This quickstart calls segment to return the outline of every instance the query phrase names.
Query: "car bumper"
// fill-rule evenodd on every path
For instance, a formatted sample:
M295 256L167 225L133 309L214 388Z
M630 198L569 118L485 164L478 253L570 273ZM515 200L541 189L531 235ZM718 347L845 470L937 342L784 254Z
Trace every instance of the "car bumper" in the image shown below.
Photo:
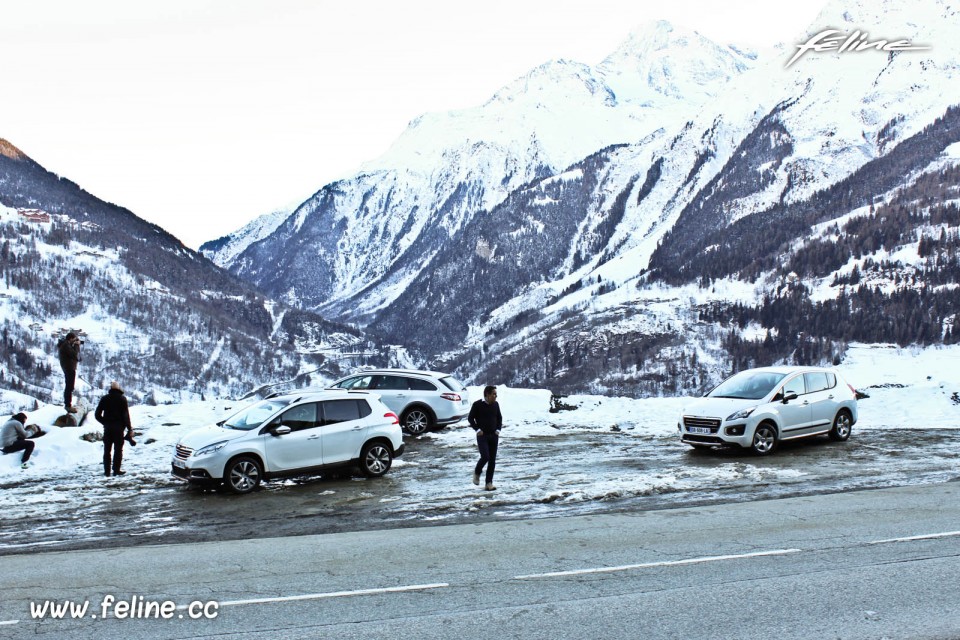
M196 460L190 459L185 461L179 458L174 457L171 462L171 474L175 477L193 482L212 482L219 481L225 461L221 462L212 460Z
M678 424L682 442L686 444L708 446L736 446L747 448L751 447L754 432L756 425L742 420L728 422L718 419L714 419L715 424L699 424L695 426L691 426L682 422Z
M450 417L442 418L438 417L436 421L436 426L448 426L456 423L460 421L465 418L469 414L463 414Z

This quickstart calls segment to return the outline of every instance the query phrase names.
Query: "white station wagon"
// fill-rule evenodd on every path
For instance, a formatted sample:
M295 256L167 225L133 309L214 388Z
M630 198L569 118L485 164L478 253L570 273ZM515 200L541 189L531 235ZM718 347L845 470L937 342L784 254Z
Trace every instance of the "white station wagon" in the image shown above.
M728 378L702 398L696 400L684 408L677 424L683 442L697 448L702 448L734 445L751 449L760 456L772 453L780 441L825 434L835 441L847 441L858 418L856 391L833 370L816 367L768 367L742 371Z

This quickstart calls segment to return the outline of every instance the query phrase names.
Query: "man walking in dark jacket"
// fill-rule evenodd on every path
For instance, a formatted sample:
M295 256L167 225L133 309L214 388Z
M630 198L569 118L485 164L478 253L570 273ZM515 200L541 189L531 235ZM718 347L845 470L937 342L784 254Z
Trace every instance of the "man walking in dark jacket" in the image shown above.
M112 468L113 475L118 476L123 475L127 472L121 470L124 431L128 432L127 438L134 444L132 440L133 431L130 419L127 400L119 384L114 380L107 395L103 396L99 402L94 415L97 421L104 425L103 443L104 447L103 463L105 476L110 477Z
M73 406L72 401L72 397L75 385L78 363L80 360L80 349L82 343L79 338L75 333L69 332L65 338L58 343L58 353L59 361L65 377L64 404L66 411L70 413L75 413L78 411Z
M495 386L487 386L484 390L484 400L478 400L473 404L468 417L469 424L476 432L480 459L476 465L473 477L473 483L479 485L480 475L486 465L486 480L485 489L490 492L496 489L493 482L500 431L502 427L502 416L497 400L497 391Z

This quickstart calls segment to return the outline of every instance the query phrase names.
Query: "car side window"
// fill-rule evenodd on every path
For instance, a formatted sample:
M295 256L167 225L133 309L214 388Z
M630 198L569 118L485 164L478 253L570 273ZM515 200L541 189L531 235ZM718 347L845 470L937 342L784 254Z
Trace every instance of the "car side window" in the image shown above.
M835 374L831 373L826 374L828 380L828 384L827 389L834 389L837 385L837 379Z
M358 390L371 388L371 382L374 376L359 376L348 379L340 383L337 387L347 389L354 389Z
M827 374L822 372L818 372L814 373L807 373L803 375L808 393L812 393L829 388Z
M792 392L798 395L803 395L806 391L803 375L798 375L787 381L783 388L782 395L784 397Z
M360 417L364 418L368 416L373 412L369 405L365 400L356 400L358 407Z
M316 427L318 423L317 418L317 403L309 403L296 406L283 413L280 417L279 424L290 427L292 431L298 431L311 428Z
M375 388L377 390L388 390L393 391L408 390L409 388L406 378L398 376L385 375L383 376L379 376Z
M411 390L422 391L437 391L436 387L428 381L426 380L415 378L408 378L409 387Z
M346 399L342 400L333 400L322 402L323 425L333 424L355 420L359 420L361 417L360 408L357 400L351 399Z

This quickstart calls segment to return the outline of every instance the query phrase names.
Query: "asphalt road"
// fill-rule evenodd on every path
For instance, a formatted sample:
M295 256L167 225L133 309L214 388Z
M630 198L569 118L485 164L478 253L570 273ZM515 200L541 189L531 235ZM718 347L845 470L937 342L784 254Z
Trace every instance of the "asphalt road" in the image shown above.
M934 484L681 508L290 537L0 556L4 596L0 605L0 637L21 638L457 638L745 638L943 639L960 637L960 482ZM172 607L204 602L213 619L190 620L204 605L172 610L170 619L131 619L114 606L103 607L106 595L141 604L169 601ZM30 610L46 601L91 602L84 618L75 620L33 619Z

